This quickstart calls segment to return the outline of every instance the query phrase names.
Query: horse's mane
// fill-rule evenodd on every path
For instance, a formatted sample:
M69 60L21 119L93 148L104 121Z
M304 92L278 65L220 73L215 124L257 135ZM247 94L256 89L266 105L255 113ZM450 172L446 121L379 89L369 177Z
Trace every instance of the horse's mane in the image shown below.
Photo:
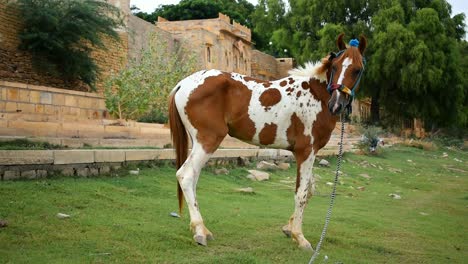
M329 63L328 58L323 58L321 61L311 62L312 61L306 62L304 66L300 66L294 69L288 71L289 75L292 76L307 77L316 79L320 81L321 82L327 82L327 76L326 71L329 66L330 66L330 61Z

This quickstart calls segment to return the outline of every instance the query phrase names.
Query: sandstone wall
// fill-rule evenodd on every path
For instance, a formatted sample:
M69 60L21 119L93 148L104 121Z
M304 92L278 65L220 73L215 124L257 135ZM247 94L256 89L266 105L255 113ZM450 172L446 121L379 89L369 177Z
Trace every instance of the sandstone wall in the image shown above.
M264 53L257 50L252 50L252 61L251 65L252 69L252 77L267 80L275 80L279 78L277 63L276 59L272 56Z
M32 121L44 121L59 120L76 121L82 119L98 119L107 118L108 114L105 105L104 98L94 93L67 90L21 83L16 83L0 81L0 113L2 113L0 121L8 119L8 115L15 114L20 114Z

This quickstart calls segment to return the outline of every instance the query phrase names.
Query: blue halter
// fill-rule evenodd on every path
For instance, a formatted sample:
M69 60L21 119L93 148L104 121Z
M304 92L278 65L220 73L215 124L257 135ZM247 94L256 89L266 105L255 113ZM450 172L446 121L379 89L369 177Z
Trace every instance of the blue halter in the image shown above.
M362 61L362 62L364 66L359 72L358 77L355 83L351 89L344 85L343 84L336 88L332 87L332 83L335 72L336 71L332 69L332 70L329 81L327 87L327 91L328 91L330 95L336 89L344 93L348 94L351 98L350 103L352 102L355 96L355 90L359 83L363 73L366 62L365 58L363 56ZM330 56L330 60L337 58L343 54L345 50L342 50L337 53L331 53ZM356 39L352 39L348 44L352 47L358 47L360 42Z

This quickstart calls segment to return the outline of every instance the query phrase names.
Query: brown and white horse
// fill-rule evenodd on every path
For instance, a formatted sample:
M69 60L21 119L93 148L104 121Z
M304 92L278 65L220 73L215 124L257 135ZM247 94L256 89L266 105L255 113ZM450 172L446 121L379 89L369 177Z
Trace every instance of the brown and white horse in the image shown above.
M302 226L303 211L314 189L315 182L312 172L313 165L317 152L327 144L340 114L351 101L360 79L364 66L362 55L366 47L366 39L361 35L360 41L352 40L347 48L341 34L336 41L340 52L336 54L332 53L320 62L290 72L291 76L275 81L262 81L234 73L228 73L216 70L199 71L179 82L170 95L169 108L171 134L176 154L179 208L181 211L184 195L190 214L190 224L196 243L207 246L207 241L213 238L212 233L205 227L196 198L196 185L202 168L228 134L243 141L256 145L289 150L293 152L297 163L297 172L295 202L295 209L287 224L282 229L287 236L292 238L303 248L311 248L311 244L303 237ZM192 141L192 150L188 156L188 134Z

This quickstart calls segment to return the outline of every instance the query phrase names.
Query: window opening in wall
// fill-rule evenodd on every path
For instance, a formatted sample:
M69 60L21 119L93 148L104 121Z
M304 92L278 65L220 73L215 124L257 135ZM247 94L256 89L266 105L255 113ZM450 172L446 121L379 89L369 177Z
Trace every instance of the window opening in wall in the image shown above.
M211 62L211 50L209 46L207 48L207 60L210 64Z

